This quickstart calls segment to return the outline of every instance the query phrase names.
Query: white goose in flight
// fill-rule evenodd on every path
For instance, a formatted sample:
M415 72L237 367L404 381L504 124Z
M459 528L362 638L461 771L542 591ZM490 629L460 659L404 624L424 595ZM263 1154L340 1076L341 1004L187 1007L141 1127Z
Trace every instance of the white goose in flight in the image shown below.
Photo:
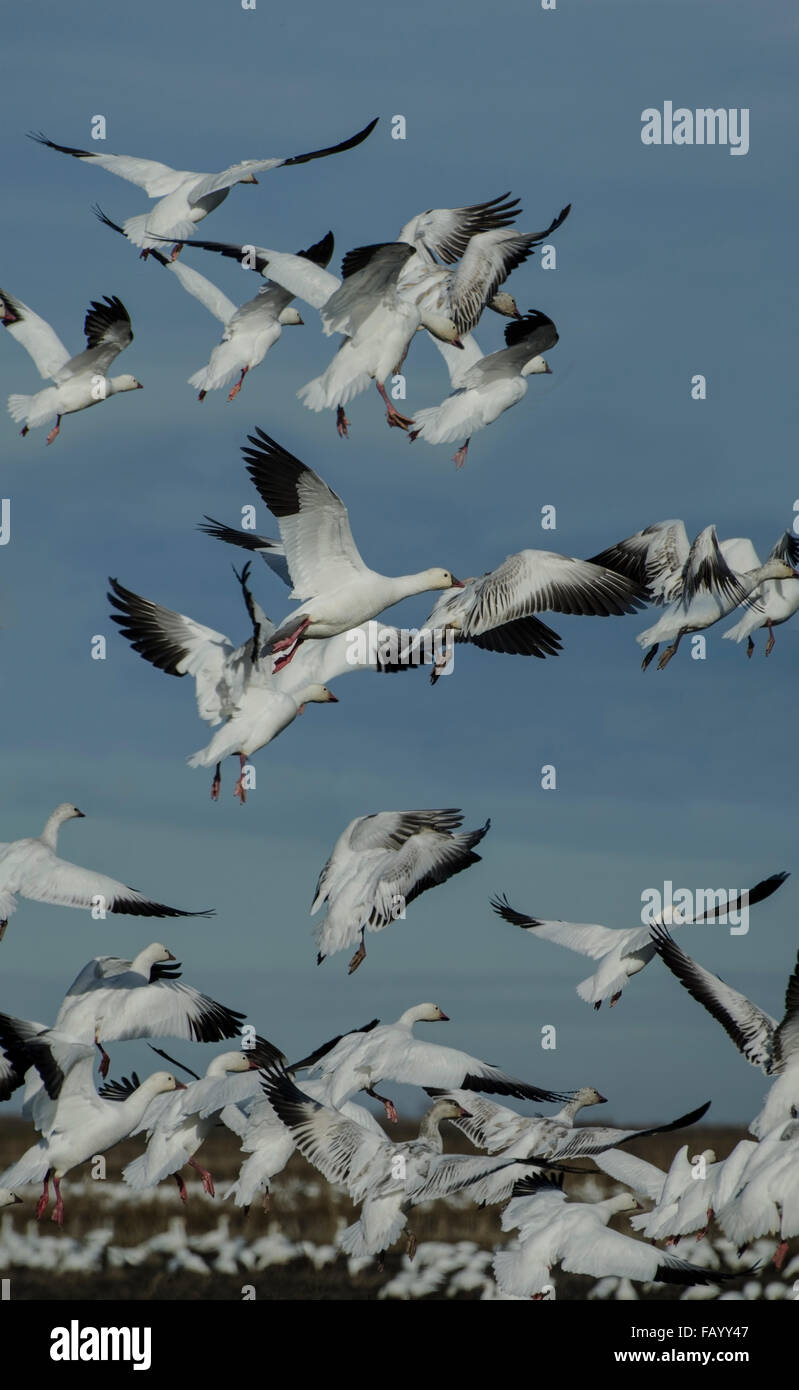
M501 1291L519 1297L542 1298L553 1265L559 1264L564 1271L600 1277L615 1275L646 1283L659 1282L684 1285L717 1283L737 1276L700 1268L658 1248L608 1228L608 1223L615 1214L637 1209L638 1203L630 1193L621 1193L599 1202L587 1203L568 1201L558 1179L537 1176L521 1179L502 1217L502 1230L518 1229L518 1239L494 1257L493 1268Z
M24 422L21 434L25 437L31 428L42 426L55 418L55 424L47 435L46 444L51 444L59 433L62 416L86 409L118 393L142 388L141 383L129 373L110 378L106 375L112 363L133 339L130 317L123 303L115 296L91 303L84 320L85 350L72 357L49 324L20 300L0 288L0 321L31 356L41 376L56 383L32 395L12 394L8 400L9 413L16 422Z
M412 1085L433 1086L448 1090L455 1088L530 1099L539 1102L565 1102L572 1094L543 1089L519 1080L497 1067L456 1049L419 1040L412 1034L415 1023L449 1021L449 1016L435 1003L425 1002L405 1010L394 1023L382 1024L375 1020L368 1026L334 1038L291 1067L292 1072L308 1067L330 1081L329 1102L337 1107L360 1089L373 1096L375 1086L384 1079ZM383 1101L389 1119L396 1122L397 1112L392 1102L381 1096L375 1097Z
M406 1207L467 1188L475 1178L504 1165L502 1159L444 1154L440 1128L442 1121L464 1115L462 1107L449 1099L439 1100L424 1114L417 1139L398 1143L378 1135L301 1091L284 1071L267 1070L263 1083L265 1094L281 1121L290 1129L296 1147L330 1182L343 1184L353 1201L361 1205L359 1219L339 1236L339 1247L350 1256L380 1256L398 1240L406 1226ZM412 1260L417 1243L412 1232L408 1232L407 1253Z
M489 829L490 821L475 831L460 831L464 815L458 809L385 811L355 818L342 832L320 874L310 915L326 905L326 913L316 930L318 964L330 954L358 943L347 972L352 975L366 956L365 931L381 931L405 912L406 905L425 891L443 883L481 859L473 850Z
M293 597L304 600L267 640L263 653L280 653L273 670L283 670L306 640L333 637L361 625L406 597L427 591L463 587L449 571L438 567L397 577L386 576L367 568L355 544L344 503L317 474L288 452L258 428L243 451L250 476L262 499L277 520L293 585Z
M360 669L393 673L412 668L413 660L393 664L382 657L385 651L399 651L404 643L400 631L369 622L330 639L310 643L302 648L289 670L272 671L272 657L259 658L258 654L274 627L249 592L249 563L237 576L253 627L253 635L239 647L223 634L140 596L111 578L108 599L118 611L111 615L135 651L157 668L175 677L193 676L198 713L210 726L223 725L208 746L190 757L190 766L216 766L211 798L218 799L221 783L221 760L230 753L239 756L240 775L234 792L242 802L246 800L243 772L247 757L274 739L302 713L307 703L337 702L327 683L340 676Z
M83 818L85 814L70 803L61 803L50 815L40 836L0 844L0 940L16 907L18 898L87 910L95 909L111 913L150 917L187 917L212 915L210 911L190 912L166 906L103 874L80 867L58 857L56 850L60 826L72 818Z
M428 1094L437 1098L443 1096L458 1102L470 1113L454 1122L476 1146L511 1160L525 1162L535 1155L540 1159L561 1161L589 1157L597 1159L609 1150L645 1137L682 1130L698 1123L710 1108L710 1101L670 1122L641 1129L634 1129L597 1125L577 1125L574 1118L582 1107L605 1102L605 1097L591 1087L580 1088L556 1116L523 1116L491 1100L457 1089L441 1090L425 1087ZM523 1170L510 1167L485 1176L474 1184L475 1201L491 1204L507 1200L516 1181L525 1174Z
M603 617L630 614L644 606L648 594L638 581L593 563L547 551L529 549L510 555L491 572L464 580L460 588L437 599L416 641L417 648L428 632L454 634L455 642L468 642L484 650L540 657L559 654L561 643L559 635L534 615L549 610L573 615ZM430 676L434 685L442 670L438 663Z
M452 458L458 469L464 465L472 435L492 423L503 413L521 400L527 392L527 376L535 374L551 374L551 369L543 354L557 343L559 336L553 320L541 311L531 310L505 327L505 348L484 356L471 334L463 340L464 353L456 358L443 343L438 344L448 366L452 391L441 404L415 411L409 436L411 443L420 437L430 444L447 443L466 437Z
M148 1107L139 1126L131 1132L135 1135L145 1131L148 1145L143 1153L126 1165L122 1175L125 1182L136 1191L151 1189L171 1175L175 1178L181 1201L187 1202L188 1193L180 1170L186 1165L195 1169L201 1178L203 1189L208 1196L215 1197L215 1186L211 1172L196 1161L195 1155L219 1121L223 1107L215 1102L220 1082L232 1075L253 1071L276 1059L276 1050L259 1038L258 1045L250 1050L239 1050L219 1054L210 1061L203 1077L195 1079L175 1093L161 1096ZM102 1089L101 1094L120 1100L134 1088L124 1081Z
M177 170L156 161L59 145L37 132L30 137L50 148L106 170L142 188L149 198L158 200L149 212L128 218L123 224L124 234L146 254L152 248L159 248L162 240L174 240L180 244L190 237L197 224L225 200L232 187L239 183L257 183L256 174L282 166L297 165L356 147L366 139L377 123L377 118L353 136L333 146L295 156L243 161L230 166L219 173L197 173Z
M666 930L661 926L652 928L652 947L684 987L719 1023L748 1062L775 1079L768 1093L762 1110L749 1126L750 1132L760 1137L791 1118L792 1108L799 1105L799 957L786 986L784 1015L781 1021L777 1021L740 993L682 951Z
M737 623L723 634L724 638L740 643L745 638L747 642L747 656L751 657L755 649L753 635L758 629L765 628L768 632L768 639L765 646L765 655L769 656L775 644L774 628L788 621L799 609L799 587L790 579L764 581L754 590L742 616ZM786 531L771 551L769 560L781 561L795 569L799 563L799 537Z
M27 1038L15 1019L0 1014L0 1045L22 1068L36 1067L51 1103L34 1113L34 1121L43 1136L0 1176L2 1183L15 1187L40 1182L44 1187L35 1212L39 1220L49 1204L49 1183L52 1178L57 1202L52 1218L59 1225L63 1224L64 1207L60 1180L74 1168L115 1145L134 1131L152 1100L160 1093L182 1088L173 1075L162 1071L151 1075L120 1103L100 1097L94 1085L93 1072L95 1052L93 1046L54 1033L46 1039Z
M599 962L596 972L576 986L580 997L598 1009L608 996L611 1008L616 1004L629 978L643 970L656 954L657 948L650 931L651 924L627 929L611 928L598 924L588 924L535 918L515 911L504 894L491 899L492 909L506 921L542 939L589 957ZM666 908L662 919L679 926L714 920L735 911L742 906L752 906L766 899L779 889L789 875L783 871L757 883L751 890L733 891L709 909L692 917L685 916L680 908Z
M248 372L262 361L281 336L283 326L302 326L303 320L291 303L292 295L281 287L267 280L255 296L238 307L210 280L182 262L170 259L154 249L151 254L156 261L175 276L185 290L207 308L210 313L222 323L224 330L221 340L212 351L208 364L193 374L187 381L199 390L198 400L202 402L209 391L220 389L238 376L227 397L229 403L238 396ZM325 266L333 252L333 236L330 232L319 243L297 254ZM119 233L124 230L97 208L96 213L103 223Z
M675 654L683 636L711 627L745 601L754 602L754 593L765 580L799 580L799 572L783 558L772 557L762 566L749 538L734 538L719 542L715 526L707 526L690 545L683 521L669 521L654 524L593 557L594 562L614 568L650 586L654 601L667 609L654 625L636 636L640 646L647 649L641 668L646 671L662 641L670 640L657 665L662 670Z
M181 964L166 946L153 941L131 960L107 956L95 957L84 966L69 987L60 1006L52 1030L38 1023L24 1023L25 1037L45 1039L52 1032L66 1035L80 1042L94 1042L100 1053L100 1075L106 1076L111 1062L103 1044L121 1040L168 1036L201 1042L215 1042L238 1035L245 1015L223 1005L180 980ZM8 1098L25 1080L24 1073L7 1063L0 1066L0 1101ZM27 1096L30 1100L33 1091L29 1083Z

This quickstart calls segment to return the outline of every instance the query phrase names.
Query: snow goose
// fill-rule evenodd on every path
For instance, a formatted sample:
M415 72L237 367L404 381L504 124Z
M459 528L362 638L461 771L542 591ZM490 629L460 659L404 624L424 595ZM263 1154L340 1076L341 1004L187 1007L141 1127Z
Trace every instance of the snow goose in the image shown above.
M578 995L599 1010L604 999L609 997L611 1008L616 1004L628 979L643 970L656 954L656 946L650 934L650 925L626 929L610 928L600 925L540 919L525 915L514 909L504 894L495 896L491 901L492 909L506 921L538 937L599 961L597 971L577 986ZM661 917L675 926L691 925L725 916L743 906L752 906L768 898L780 888L789 875L783 871L757 883L751 890L726 894L722 901L704 912L688 917L678 908L667 907Z
M561 644L559 636L533 615L547 610L574 615L602 617L632 613L644 606L648 595L638 582L605 567L553 552L529 549L507 556L501 565L479 577L468 577L458 591L442 595L436 602L416 643L427 630L453 632L455 642L470 642L483 650L541 657L558 654ZM435 683L441 671L437 665L430 678Z
M8 399L8 411L16 422L24 422L21 434L25 437L31 428L42 426L55 418L55 423L45 442L50 445L59 433L62 416L88 408L117 393L142 388L141 383L129 373L110 378L106 374L115 359L134 339L129 314L122 302L115 296L91 302L84 321L87 348L72 357L49 324L20 300L0 288L0 319L11 334L28 352L42 377L56 383L32 395L12 394Z
M444 1095L469 1108L469 1117L454 1122L474 1144L491 1152L501 1152L504 1158L525 1161L534 1155L547 1160L568 1160L586 1157L597 1158L608 1150L649 1136L677 1131L698 1123L709 1109L710 1101L670 1122L641 1129L625 1129L607 1126L575 1125L574 1117L582 1106L604 1102L604 1098L592 1088L581 1088L557 1116L550 1117L525 1117L481 1097L473 1099L464 1091L425 1088L430 1095ZM474 1186L474 1200L489 1204L504 1201L510 1196L515 1180L524 1174L509 1168L487 1176Z
M402 228L396 241L355 248L343 259L341 279L305 265L297 257L266 248L197 241L189 243L243 261L246 249L250 268L266 274L320 311L324 333L344 333L345 340L326 372L302 388L298 395L311 410L336 409L338 435L347 436L349 423L343 407L374 379L385 406L389 426L407 429L412 422L397 411L384 390L388 373L399 370L417 329L423 327L443 346L461 347L459 333L477 322L486 303L502 314L519 317L514 300L497 287L568 214L566 208L544 233L520 234L507 227L518 214L518 200L504 195L486 203L452 209L431 209L413 218ZM454 273L447 268L463 256L461 264Z
M191 766L216 766L211 798L218 799L221 782L221 759L230 753L238 755L242 770L247 756L274 739L303 711L306 703L337 701L326 683L358 669L389 673L413 668L414 658L395 663L383 659L383 652L400 651L404 641L401 631L369 623L329 639L304 645L290 669L273 672L271 656L261 661L257 654L274 627L253 598L248 584L249 564L237 575L253 626L253 635L238 648L223 634L140 596L110 578L109 602L119 611L111 616L136 652L157 668L177 677L194 676L198 713L210 726L223 725L209 746L190 757ZM234 792L243 801L247 798L241 773Z
M264 1211L269 1209L271 1181L284 1169L295 1149L294 1136L278 1116L259 1086L259 1099L254 1098L244 1103L228 1104L221 1112L221 1120L240 1137L241 1151L247 1155L236 1178L223 1194L223 1200L232 1197L236 1206L248 1209L260 1194ZM368 1131L384 1139L386 1134L371 1113L365 1107L346 1100L339 1108L342 1116L355 1122ZM329 1087L327 1081L308 1079L303 1082L306 1093L314 1100L327 1103Z
M254 1071L274 1060L279 1055L271 1045L258 1038L253 1049L220 1053L209 1062L204 1076L189 1083L177 1093L162 1096L148 1107L140 1125L132 1133L146 1132L148 1140L146 1150L123 1169L123 1179L132 1188L139 1191L152 1188L169 1176L174 1176L181 1199L185 1204L188 1194L180 1170L186 1163L198 1172L206 1195L215 1197L215 1188L211 1173L196 1161L195 1155L219 1120L224 1106L216 1101L220 1089L217 1083L232 1074ZM113 1085L114 1099L121 1088Z
M784 1017L778 1022L743 995L682 951L663 927L652 927L652 945L670 970L691 995L719 1022L746 1060L769 1076L777 1077L768 1094L764 1107L749 1127L751 1132L759 1137L790 1118L792 1106L799 1103L799 957L786 986Z
M238 1035L244 1014L230 1009L180 980L181 965L170 950L159 942L150 943L131 960L104 955L90 959L70 985L58 1011L52 1030L83 1042L94 1042L100 1053L100 1074L105 1077L111 1062L103 1042L169 1036L204 1042L215 1042ZM7 1099L23 1082L24 1076L6 1063L0 1079L0 1100ZM45 1037L52 1031L39 1023L28 1023L29 1036Z
M341 834L321 872L310 914L315 915L324 904L328 910L315 932L318 948L317 963L321 963L329 954L359 943L347 969L351 975L366 957L365 931L381 931L399 916L416 897L481 860L474 850L489 829L490 821L475 831L460 831L464 815L455 808L437 810L385 811L355 818Z
M49 1182L52 1177L57 1202L52 1219L59 1224L63 1223L64 1206L60 1183L64 1176L74 1168L126 1138L139 1124L149 1103L160 1093L182 1088L171 1073L155 1072L120 1103L105 1099L96 1092L93 1078L94 1046L51 1035L47 1041L26 1038L17 1031L16 1020L0 1014L0 1043L18 1065L25 1066L22 1056L38 1070L49 1097L56 1104L43 1112L42 1137L2 1174L2 1183L14 1186L42 1182L43 1190L36 1209L37 1220L41 1218L49 1202Z
M572 205L567 205L543 232L521 233L506 223L522 214L516 199L506 203L500 199L491 203L458 209L433 209L416 217L401 230L398 240L407 241L415 247L417 255L404 266L400 280L401 286L427 282L430 288L420 302L425 327L425 316L436 311L446 313L463 336L477 325L485 306L506 317L521 318L513 296L498 290L510 273L525 261L566 219ZM438 263L439 259L451 266L458 260L457 268L442 275ZM499 207L499 217L490 211ZM453 227L460 228L453 237Z
M181 262L169 259L157 251L150 251L155 260L176 277L184 289L201 303L223 324L224 330L221 340L213 350L208 364L190 377L188 383L200 389L198 398L202 403L209 390L221 389L239 374L227 397L229 403L239 396L246 374L261 362L280 337L284 326L300 326L304 323L297 310L291 306L291 293L267 280L255 296L238 307L209 279ZM333 234L329 232L321 242L297 254L325 266L333 251ZM97 214L106 225L119 232L124 230L96 208Z
M331 1079L330 1102L337 1106L361 1089L372 1095L375 1086L384 1078L413 1085L434 1086L445 1089L455 1088L531 1099L539 1102L566 1101L570 1094L542 1089L514 1078L497 1067L456 1049L420 1041L412 1033L416 1022L448 1021L448 1017L436 1003L425 1002L405 1010L394 1023L380 1025L376 1022L367 1030L360 1030L338 1037L292 1067L295 1072L307 1066ZM389 1119L397 1120L396 1109L390 1101L383 1099Z
M420 437L430 444L451 442L465 436L465 440L452 459L458 468L464 465L472 435L487 426L523 398L527 390L527 377L532 374L550 373L551 369L542 354L557 343L559 336L553 320L539 310L529 310L527 314L509 323L505 329L505 348L483 357L473 338L469 346L470 366L454 364L449 354L445 354L450 370L452 392L440 405L415 411L409 436L411 443Z
M291 1131L296 1147L331 1182L344 1184L352 1200L361 1205L360 1218L339 1237L339 1245L349 1256L379 1256L398 1240L406 1226L405 1207L468 1187L475 1177L502 1164L502 1160L460 1155L444 1155L440 1123L463 1115L462 1106L448 1100L437 1100L421 1120L418 1139L397 1143L368 1131L329 1106L317 1102L299 1089L284 1072L266 1071L263 1082L264 1091L279 1118ZM407 1252L412 1259L417 1244L412 1232L408 1232Z
M59 829L63 823L73 818L84 818L84 814L70 803L62 803L50 815L40 836L0 844L0 940L20 898L89 910L98 909L112 913L151 917L188 917L213 915L212 911L190 912L170 907L152 900L136 890L95 871L82 868L58 857L56 852Z
M328 408L336 410L338 435L347 436L349 425L343 406L374 382L386 408L388 426L406 429L411 422L396 410L385 391L385 380L403 359L414 336L425 320L430 331L459 348L460 342L455 324L444 311L424 316L418 303L429 291L428 282L400 287L401 268L415 255L414 248L402 242L388 242L354 248L343 258L340 278L298 256L255 247L256 267L288 292L319 309L324 334L343 333L343 341L325 372L305 385L296 393L306 406L317 413ZM193 241L189 244L229 254L231 249L222 244Z
M296 598L306 600L274 631L263 651L282 653L274 666L277 672L291 661L301 643L309 639L332 637L362 624L408 596L432 590L463 587L448 570L437 568L397 577L381 575L366 566L354 542L345 505L335 492L315 473L258 428L243 450L248 472L263 501L277 519Z
M600 1169L654 1203L653 1209L630 1218L631 1226L652 1240L668 1237L668 1243L676 1244L682 1235L698 1232L700 1239L705 1235L713 1213L711 1195L716 1186L722 1164L717 1163L715 1152L708 1148L689 1162L688 1145L683 1145L674 1158L667 1172L624 1151L613 1149L595 1155L594 1161Z
M671 640L657 664L663 670L676 652L682 637L689 633L702 631L719 621L752 596L764 581L799 578L791 563L772 557L762 566L751 542L746 538L732 538L719 543L715 525L704 528L689 546L684 524L680 521L668 521L654 524L592 558L597 563L607 565L650 584L655 602L665 606L665 611L655 624L635 638L642 648L647 648L642 664L643 671L651 663L662 641Z
M224 201L233 186L240 183L257 184L256 174L283 166L297 165L355 148L366 139L377 124L377 118L353 136L333 146L290 157L242 161L216 173L197 173L176 170L160 162L123 155L108 154L59 145L37 132L30 137L50 148L106 170L142 188L150 199L157 199L155 206L149 212L128 218L123 225L125 236L145 253L165 239L182 243L190 236L197 224Z
M788 621L799 609L799 587L790 580L767 580L756 588L751 595L744 614L737 623L723 634L724 638L740 643L745 637L747 641L747 656L751 657L755 649L752 634L759 628L767 628L768 640L765 647L765 656L769 655L775 644L774 627ZM799 538L786 531L770 552L769 559L783 562L795 569L799 563Z
M773 1257L775 1266L780 1269L787 1253L789 1238L799 1230L796 1178L799 1155L799 1121L792 1119L786 1124L782 1121L763 1134L760 1143L755 1146L740 1169L737 1188L727 1202L716 1211L717 1219L724 1233L740 1249L760 1237L779 1232L782 1238Z
M646 1243L607 1228L614 1214L636 1209L639 1203L628 1193L621 1193L597 1203L568 1202L559 1180L536 1176L521 1180L502 1218L502 1230L519 1229L518 1239L494 1257L493 1268L501 1291L521 1297L542 1298L544 1286L550 1282L550 1268L557 1263L566 1272L604 1277L610 1274L643 1282L661 1282L686 1285L716 1283L736 1276L702 1269Z

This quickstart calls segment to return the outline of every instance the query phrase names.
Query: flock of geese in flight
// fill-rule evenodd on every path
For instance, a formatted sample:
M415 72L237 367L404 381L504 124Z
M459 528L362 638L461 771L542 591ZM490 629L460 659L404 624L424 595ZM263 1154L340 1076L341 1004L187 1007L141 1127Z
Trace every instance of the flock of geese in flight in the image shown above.
M647 1135L682 1130L702 1119L709 1102L642 1131L578 1123L579 1112L606 1100L593 1086L557 1091L532 1084L461 1050L416 1037L415 1026L448 1021L438 1003L409 1006L394 1022L350 1026L294 1063L245 1022L245 1016L182 981L174 952L154 941L131 959L95 956L69 986L52 1025L0 1014L0 1100L24 1088L24 1109L40 1136L0 1177L0 1206L21 1200L16 1189L42 1184L36 1215L43 1216L54 1184L54 1221L64 1221L63 1177L130 1135L144 1134L147 1144L122 1175L138 1191L172 1177L185 1203L187 1164L213 1198L214 1178L196 1157L211 1130L222 1122L241 1141L241 1170L224 1195L242 1208L263 1200L295 1150L350 1196L358 1216L339 1239L344 1253L379 1258L402 1238L412 1258L416 1241L407 1219L414 1206L459 1192L484 1205L504 1204L499 1225L516 1236L495 1255L494 1273L505 1296L540 1298L554 1266L578 1273L684 1285L732 1278L678 1257L675 1244L716 1221L738 1248L771 1233L778 1269L799 1224L799 960L788 982L783 1020L777 1021L685 953L671 932L769 899L788 875L776 874L702 914L664 914L648 925L625 929L528 917L498 895L491 906L509 924L593 959L596 972L576 987L585 1002L616 1005L629 979L657 957L770 1082L760 1113L726 1159L679 1150L667 1173L629 1154L626 1145ZM248 761L314 703L337 703L330 685L351 670L396 675L426 666L435 685L458 642L516 656L556 657L563 643L541 614L620 618L654 604L661 614L638 638L645 670L666 642L657 667L668 664L684 638L737 613L725 636L754 650L754 632L767 628L766 655L774 646L774 629L799 610L799 537L786 530L763 564L747 538L720 540L712 524L691 540L682 520L659 521L585 559L530 548L506 557L485 575L458 579L442 564L394 577L370 569L355 543L344 502L315 471L258 427L242 449L248 477L276 523L271 538L206 517L201 530L249 553L237 578L248 623L241 643L110 579L112 618L135 651L163 673L193 677L198 714L215 732L188 763L214 769L212 796L219 797L223 761L238 758L237 797L246 801ZM257 183L256 174L349 151L370 136L376 121L340 144L287 158L243 161L217 174L178 171L153 161L72 148L35 136L46 147L134 183L153 201L150 210L116 223L98 207L99 219L172 275L224 325L207 363L188 378L201 400L227 387L232 401L287 327L303 324L295 299L318 311L322 332L342 339L326 370L296 393L307 409L334 411L338 435L348 435L350 403L374 381L390 426L432 445L459 441L455 463L463 466L471 437L520 401L559 338L553 319L537 309L522 313L503 284L568 218L568 205L541 232L517 232L518 200L507 195L455 209L431 209L408 219L395 240L351 249L334 276L332 232L299 253L197 239L193 233L237 183ZM366 933L387 929L417 897L472 866L491 822L465 830L461 810L443 808L363 814L342 830L320 875L314 897L317 960L354 947L349 974L364 962ZM86 349L72 357L47 322L13 294L0 289L1 320L51 385L8 401L22 434L49 424L52 443L65 416L142 386L134 376L107 374L133 338L130 314L116 295L92 301L84 323ZM0 938L20 898L96 912L162 918L208 915L172 907L57 855L59 828L83 812L65 802L51 814L40 836L0 845ZM120 1040L159 1038L238 1043L185 1083L168 1071L110 1081L108 1047ZM402 416L386 390L423 329L443 356L451 391L440 403ZM415 1139L398 1143L357 1099L361 1091L383 1103L389 1125L398 1119L395 1103L377 1089L388 1081L423 1088L431 1102ZM257 293L240 307L179 257L184 245L233 258L262 278ZM626 1190L597 1203L565 1195L562 1184L578 1159L588 1159ZM268 618L252 592L253 566L258 557L290 592L279 623ZM436 595L423 629L386 626L379 616L409 595ZM484 356L472 335L486 308L506 318L505 347ZM483 1152L446 1154L441 1132L447 1120ZM559 1106L554 1115L520 1114L500 1102ZM629 1223L644 1239L609 1228L614 1215L636 1211Z

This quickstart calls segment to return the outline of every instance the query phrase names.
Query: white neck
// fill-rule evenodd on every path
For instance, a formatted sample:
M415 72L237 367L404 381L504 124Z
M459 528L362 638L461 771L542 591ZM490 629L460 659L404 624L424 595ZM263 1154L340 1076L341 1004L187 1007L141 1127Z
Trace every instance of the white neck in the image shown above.
M40 837L41 841L51 849L55 850L57 846L58 831L66 818L61 810L56 810L51 814L46 823Z
M439 1152L443 1152L443 1142L439 1128L441 1119L435 1106L423 1116L419 1130L419 1138L425 1141Z

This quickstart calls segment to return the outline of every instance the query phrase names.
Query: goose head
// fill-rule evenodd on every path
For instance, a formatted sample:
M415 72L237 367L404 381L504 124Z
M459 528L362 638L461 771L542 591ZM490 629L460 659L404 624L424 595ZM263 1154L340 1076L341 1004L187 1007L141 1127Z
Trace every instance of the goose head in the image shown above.
M500 314L506 317L521 320L522 316L518 308L514 297L506 291L499 291L487 302L487 307Z
M186 1089L185 1084L177 1080L173 1074L163 1071L159 1071L151 1074L133 1094L149 1098L162 1093L169 1092L179 1089Z
M135 377L130 374L122 374L113 378L107 379L106 388L106 394L112 394L134 390L144 389L141 383Z
M437 311L429 306L420 309L422 326L436 338L462 350L464 345L460 338L459 331L454 322L445 312Z
M9 1189L0 1188L0 1207L22 1203L22 1198L18 1196L15 1192Z
M422 573L420 577L424 582L424 591L440 589L444 590L454 588L460 589L464 587L464 582L459 580L448 570L438 567L434 567Z
M636 1210L641 1210L641 1205L631 1193L627 1192L622 1192L607 1200L607 1206L612 1214Z
M598 1104L607 1103L607 1098L594 1087L587 1086L578 1089L573 1098L573 1102L579 1102L579 1108Z
M157 942L153 942L143 949L134 959L132 963L132 969L145 975L149 975L153 965L177 960L174 955L164 944Z
M288 306L282 310L278 316L278 322L284 326L302 326L304 322L299 313L293 306Z
M337 703L339 699L327 687L318 683L312 683L300 690L294 697L298 705L298 713L302 713L307 703L326 703L330 702Z
M525 377L531 374L551 374L551 369L543 356L536 355L525 363L521 370L521 375Z
M471 1113L458 1103L450 1099L442 1099L435 1102L425 1115L428 1120L438 1123L446 1119L456 1120L463 1118L471 1118Z
M404 1012L399 1021L410 1024L418 1022L449 1021L449 1017L436 1003L424 1002L412 1007Z
M84 813L77 808L74 804L65 802L58 805L48 818L41 835L42 842L55 850L59 828L65 822L73 818L84 818Z
M799 572L791 566L780 560L776 559L768 559L764 565L760 567L759 574L760 578L764 580L781 580L793 578L799 578Z
M259 1062L252 1056L238 1050L219 1054L210 1062L206 1070L206 1076L218 1076L230 1073L245 1072L258 1069Z

